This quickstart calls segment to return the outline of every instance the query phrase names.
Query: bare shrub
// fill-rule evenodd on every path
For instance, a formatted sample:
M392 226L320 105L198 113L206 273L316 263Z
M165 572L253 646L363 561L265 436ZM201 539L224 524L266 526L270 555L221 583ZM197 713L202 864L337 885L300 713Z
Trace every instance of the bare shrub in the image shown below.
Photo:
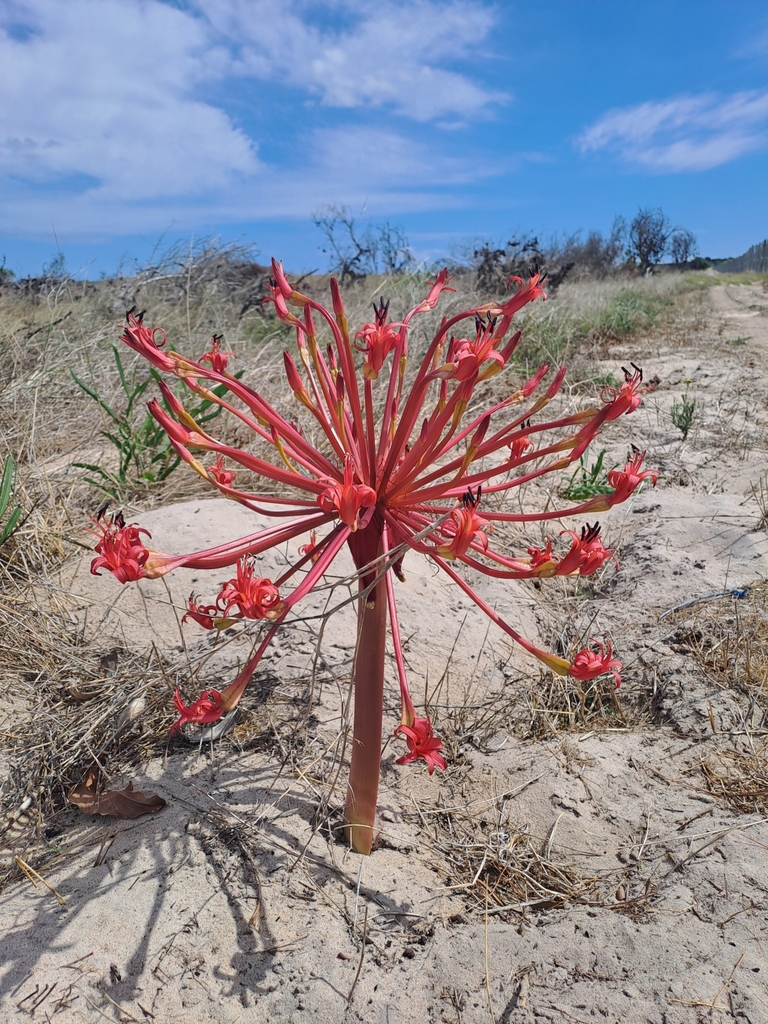
M360 224L348 207L332 204L314 214L312 218L314 224L326 236L327 246L321 250L329 256L331 272L339 276L341 285L373 274L399 275L414 267L415 259L403 230L387 221L379 224Z
M0 286L5 283L11 282L15 276L15 272L6 266L6 258L4 255L0 264Z
M591 231L584 240L580 232L560 238L555 236L545 243L541 242L538 236L526 233L514 238L501 247L495 247L485 240L461 251L463 267L475 272L477 288L484 293L495 293L504 288L510 276L525 278L539 271L546 277L548 291L553 292L567 279L591 277L604 278L612 275L622 268L626 234L626 224L622 217L616 217L608 237L597 231Z

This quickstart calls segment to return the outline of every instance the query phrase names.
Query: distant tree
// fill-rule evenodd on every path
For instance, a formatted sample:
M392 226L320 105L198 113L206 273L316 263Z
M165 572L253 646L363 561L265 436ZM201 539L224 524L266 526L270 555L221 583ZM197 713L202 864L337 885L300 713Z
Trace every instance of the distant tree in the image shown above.
M626 244L627 228L624 218L616 217L610 233L607 237L598 231L591 231L584 240L580 232L564 237L553 236L548 242L541 242L538 236L527 233L518 234L502 248L485 241L459 248L457 252L463 258L459 268L467 266L475 272L477 286L480 291L491 294L503 290L510 275L525 278L539 271L545 276L547 289L551 293L568 277L605 277L621 269Z
M375 233L377 254L381 268L386 274L401 274L414 265L415 260L407 238L401 228L397 226L392 226L388 221L373 228Z
M660 208L641 208L630 223L627 251L628 258L634 261L641 273L646 273L658 264L666 252L670 233L669 221Z
M65 280L68 276L68 272L66 266L66 259L64 253L59 251L55 257L47 264L43 268L43 277L48 280L57 282Z
M695 235L689 230L684 228L677 228L673 233L670 242L670 252L673 262L682 269L697 255L697 243Z
M387 222L376 225L361 225L346 206L332 204L315 213L312 218L314 225L324 233L328 245L321 250L330 257L331 271L339 276L341 284L376 273L401 274L414 264L414 257L402 229Z
M0 285L8 283L14 279L15 275L14 271L6 267L6 258L4 255L0 267Z

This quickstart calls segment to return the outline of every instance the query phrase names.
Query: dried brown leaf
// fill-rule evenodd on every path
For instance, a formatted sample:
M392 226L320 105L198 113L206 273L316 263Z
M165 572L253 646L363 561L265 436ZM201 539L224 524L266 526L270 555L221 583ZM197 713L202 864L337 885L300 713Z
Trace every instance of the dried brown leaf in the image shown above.
M115 816L122 819L130 819L162 810L168 803L156 794L148 794L133 790L133 785L130 781L123 790L109 790L98 793L98 770L91 768L82 783L71 788L68 794L69 801L83 812L108 816Z

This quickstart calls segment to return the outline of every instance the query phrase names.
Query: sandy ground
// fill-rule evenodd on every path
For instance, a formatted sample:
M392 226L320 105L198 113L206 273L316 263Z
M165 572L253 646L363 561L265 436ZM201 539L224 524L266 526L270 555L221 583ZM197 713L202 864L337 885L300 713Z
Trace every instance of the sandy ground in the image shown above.
M194 748L179 740L132 776L135 788L162 794L169 806L155 816L126 823L68 812L44 878L60 897L25 880L9 885L0 897L0 1020L113 1021L449 1022L619 1021L673 1024L727 1020L763 1024L768 1020L768 818L753 806L735 810L708 785L705 769L765 744L766 684L727 686L693 657L690 636L753 608L753 595L718 598L664 615L691 599L757 584L768 576L768 539L750 490L768 467L766 436L768 297L758 285L712 289L716 333L680 348L649 338L646 353L618 352L607 368L633 357L661 384L613 441L618 462L629 439L649 449L648 464L662 468L665 478L604 518L607 539L620 550L621 570L607 569L588 591L515 589L484 584L483 594L535 640L553 635L611 635L625 666L618 702L567 731L569 704L537 689L540 674L414 558L399 596L412 680L428 678L452 739L447 773L395 766L395 741L384 752L377 849L367 860L350 853L332 831L344 781L334 789L324 769L338 733L343 689L333 681L349 669L355 622L349 606L321 630L323 608L347 596L344 583L318 596L303 622L287 629L265 664L271 699L253 697L242 729L213 747ZM57 609L75 618L89 639L133 649L152 638L166 658L186 659L202 681L225 682L246 651L236 643L216 648L193 627L179 628L178 612L191 588L213 590L191 574L123 590L111 579L94 581L83 562L63 574ZM190 502L143 517L157 547L186 550L206 544L213 526L223 539L254 530L252 515L221 501ZM314 669L316 683L308 737L300 758L291 757L289 734L276 715L282 694L287 712ZM668 412L687 384L698 405L693 430L684 443ZM249 744L248 723L270 721L272 743ZM394 681L387 692L387 727L396 724ZM483 709L500 709L490 726Z

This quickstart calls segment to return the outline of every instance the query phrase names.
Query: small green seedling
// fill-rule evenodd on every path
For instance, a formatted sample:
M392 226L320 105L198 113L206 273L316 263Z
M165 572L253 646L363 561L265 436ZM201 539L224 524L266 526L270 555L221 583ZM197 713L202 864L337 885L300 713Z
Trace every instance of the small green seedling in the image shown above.
M604 459L607 451L603 448L593 464L588 469L584 456L580 458L578 467L562 493L563 497L572 501L583 501L598 495L611 493L614 489L608 482L608 474L611 470L604 469Z
M15 464L12 456L8 455L5 462L0 479L0 547L4 544L11 536L19 524L22 514L21 508L16 505L12 506L14 493L15 475Z
M139 491L146 485L163 481L180 465L181 460L172 446L165 431L149 413L136 417L137 406L151 383L160 381L161 377L156 368L150 368L147 375L138 380L135 375L128 377L117 347L112 346L119 379L126 401L122 412L113 408L93 389L72 372L72 377L80 388L105 411L112 421L112 429L101 431L101 435L111 442L118 454L118 465L114 471L92 463L73 463L75 467L87 470L93 475L85 478L87 482L115 500L123 500L127 494ZM191 415L202 425L217 417L223 409L208 399L202 399L189 409ZM210 389L220 399L227 390L222 384ZM239 379L243 371L233 375Z
M686 440L689 432L693 423L696 401L688 397L688 387L690 382L686 382L686 393L680 397L680 401L673 404L671 412L671 417L673 424L683 433L683 440Z
M596 371L591 374L591 381L598 387L603 388L610 387L616 389L618 389L620 385L613 373L602 371Z

